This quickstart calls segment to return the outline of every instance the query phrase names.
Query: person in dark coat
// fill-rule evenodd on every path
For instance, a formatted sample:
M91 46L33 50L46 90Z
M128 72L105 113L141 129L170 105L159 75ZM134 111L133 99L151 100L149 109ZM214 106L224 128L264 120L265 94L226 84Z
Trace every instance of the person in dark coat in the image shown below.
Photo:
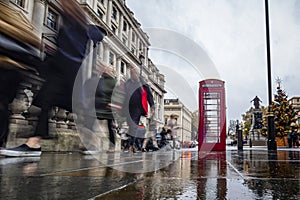
M161 137L161 139L160 148L166 146L167 142L167 134L168 134L172 131L168 130L168 132L165 127L162 127L162 129L160 133Z
M123 115L126 116L128 127L129 125L128 134L130 137L129 147L129 151L136 152L136 148L134 145L137 131L141 116L147 116L148 102L151 109L151 116L153 116L155 110L153 96L151 91L149 85L144 82L139 76L139 72L138 68L131 67L130 72L130 79L126 81L125 86L125 98L123 106Z
M110 140L108 152L115 152L115 139L116 129L115 118L116 112L111 105L114 103L112 97L117 83L116 76L114 70L107 67L102 66L101 71L99 76L95 76L89 79L85 82L84 86L89 107L94 105L95 109L97 120L107 120L107 126L109 133L109 140ZM86 120L91 122L90 123L89 127L91 130L94 123L92 115L89 120ZM94 89L96 85L96 92ZM93 97L95 98L93 103Z
M0 154L10 156L41 156L41 139L49 137L48 128L48 114L53 105L72 111L72 94L75 80L78 72L87 53L87 43L92 40L95 44L101 41L106 34L105 30L95 25L88 25L87 17L76 1L72 0L61 0L60 3L63 9L62 18L63 16L63 25L60 29L57 38L57 49L54 55L46 59L43 65L39 70L42 77L44 77L46 81L37 95L32 104L37 107L41 108L41 111L37 125L35 130L33 136L28 139L26 143L18 147L0 151Z
M14 99L16 95L17 89L22 78L21 74L14 70L12 70L0 68L0 120L0 149L4 149L6 146L7 139L9 131L9 118L10 114L9 109L9 105Z

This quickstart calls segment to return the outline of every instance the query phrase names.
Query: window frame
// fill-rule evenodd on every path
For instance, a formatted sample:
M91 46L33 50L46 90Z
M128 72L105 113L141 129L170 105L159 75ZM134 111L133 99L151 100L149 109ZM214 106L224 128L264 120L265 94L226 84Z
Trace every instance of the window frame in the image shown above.
M55 10L50 7L48 7L47 12L45 25L49 28L53 30L58 30L59 19L59 15L56 11L55 13ZM49 16L50 13L52 13L52 16L56 17L55 18L55 20L51 19ZM51 25L51 23L54 23L54 26Z
M109 53L109 60L108 61L110 65L114 66L115 62L115 55L111 50Z
M118 17L118 8L117 10L116 6L112 6L111 18L116 21L117 21Z
M26 4L25 0L10 0L12 3L24 9L25 9L25 2Z

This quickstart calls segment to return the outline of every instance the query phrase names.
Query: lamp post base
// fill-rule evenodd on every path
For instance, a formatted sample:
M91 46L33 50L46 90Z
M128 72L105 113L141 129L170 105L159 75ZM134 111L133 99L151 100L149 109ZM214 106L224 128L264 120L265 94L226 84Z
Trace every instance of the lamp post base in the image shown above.
M267 119L268 125L268 140L267 142L268 150L275 150L273 151L277 150L277 146L275 138L275 133L274 120L274 116L273 114L269 114Z
M276 140L268 140L267 142L268 150L272 151L276 151L277 149L277 147Z

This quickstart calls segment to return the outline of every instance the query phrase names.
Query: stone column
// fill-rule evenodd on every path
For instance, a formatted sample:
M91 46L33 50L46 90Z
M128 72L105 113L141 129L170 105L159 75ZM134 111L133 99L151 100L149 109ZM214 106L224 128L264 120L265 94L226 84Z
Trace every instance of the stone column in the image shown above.
M104 61L104 47L103 42L100 42L99 46L98 47L98 58L102 61Z
M122 17L120 13L119 20L119 37L123 43L122 39L123 29L123 15Z
M129 33L128 38L128 47L131 53L131 49L132 37L132 27L127 27L129 28L129 32L128 35Z
M37 30L38 36L39 37L41 38L43 30L43 27L45 15L45 0L34 0L33 14L32 18L32 22L34 26Z
M69 129L76 130L76 125L75 121L77 120L77 115L74 113L69 113L67 116L67 124Z
M94 10L98 10L97 9L98 0L93 0L92 5L93 3L92 7Z
M83 79L78 82L79 83L84 83L87 79L91 77L92 73L93 64L94 52L93 43L94 42L90 41L89 42L87 45L87 54L81 66L81 68L78 73L81 73L81 78Z
M104 51L103 57L103 61L108 64L109 62L109 53L110 45L107 43L103 43Z
M117 56L116 66L117 80L119 81L120 80L120 76L121 72L120 73L121 63L121 58L122 60L121 55L117 55L118 57Z
M16 97L10 106L12 114L10 117L10 122L14 124L23 125L27 125L28 123L28 122L22 114L24 111L28 109L29 100L28 100L27 96L24 91L24 87L21 83L21 88L16 96Z
M57 125L56 123L57 128L61 128L66 129L69 127L67 126L65 121L67 117L66 112L64 109L59 108L58 111L55 116L57 121Z
M112 7L112 0L108 0L107 10L106 23L109 28L111 25L111 21Z

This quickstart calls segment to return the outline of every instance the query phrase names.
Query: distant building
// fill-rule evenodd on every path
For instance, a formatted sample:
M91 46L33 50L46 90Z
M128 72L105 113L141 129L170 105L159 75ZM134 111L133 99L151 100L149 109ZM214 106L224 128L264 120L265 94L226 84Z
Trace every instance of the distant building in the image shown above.
M192 115L192 140L198 140L198 136L199 120L199 111L197 110L193 112Z
M292 106L296 111L298 111L298 119L297 121L299 125L300 123L300 96L296 96L291 98L288 100L289 105L293 105Z
M174 114L176 121L177 119L177 124L180 128L177 131L177 139L181 142L188 142L192 141L192 118L193 120L192 112L189 110L187 108L183 103L178 100L180 99L164 99L164 112L165 124L167 123L167 119L168 119L170 115Z

